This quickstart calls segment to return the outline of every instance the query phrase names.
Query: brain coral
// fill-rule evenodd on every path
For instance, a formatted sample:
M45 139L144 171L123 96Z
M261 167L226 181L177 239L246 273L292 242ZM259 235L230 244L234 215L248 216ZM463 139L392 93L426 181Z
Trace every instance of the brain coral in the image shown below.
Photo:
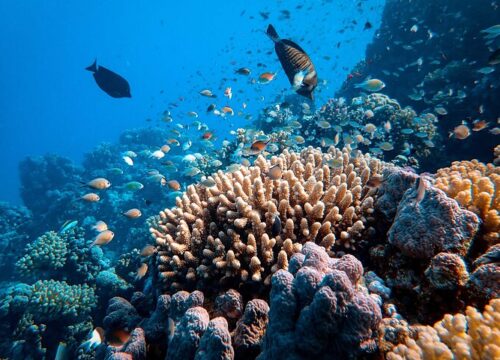
M201 185L189 186L185 194L177 200L176 208L162 210L150 230L158 245L157 268L164 290L192 289L196 288L206 290L234 287L241 283L262 283L269 285L272 274L278 270L287 268L288 259L295 253L299 252L306 241L314 241L329 251L335 246L354 249L361 238L374 231L371 225L374 199L370 194L371 189L367 184L371 177L381 172L385 164L358 151L351 153L347 147L341 151L332 147L326 154L310 147L298 154L286 151L268 161L259 155L253 166L230 173L218 172L212 176L216 186L206 187Z
M452 163L451 167L439 169L437 172L435 186L442 190L449 196L455 199L459 204L478 215L483 220L483 238L486 243L491 244L499 243L500 217L499 213L500 207L500 169L496 166L490 163L484 164L476 160L470 161L457 161Z
M411 327L410 336L406 338L405 343L395 346L387 355L387 360L418 359L458 359L491 360L500 358L500 299L493 299L485 308L483 313L472 307L468 307L465 315L461 314L452 315L447 313L443 319L435 323L434 327L420 325Z

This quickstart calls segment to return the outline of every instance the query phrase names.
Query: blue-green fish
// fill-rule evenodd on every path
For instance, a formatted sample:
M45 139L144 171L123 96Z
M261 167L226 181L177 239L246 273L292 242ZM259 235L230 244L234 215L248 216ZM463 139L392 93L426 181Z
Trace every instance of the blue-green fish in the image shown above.
M63 234L77 226L78 222L77 220L71 221L72 220L67 220L61 227L58 233L61 234Z

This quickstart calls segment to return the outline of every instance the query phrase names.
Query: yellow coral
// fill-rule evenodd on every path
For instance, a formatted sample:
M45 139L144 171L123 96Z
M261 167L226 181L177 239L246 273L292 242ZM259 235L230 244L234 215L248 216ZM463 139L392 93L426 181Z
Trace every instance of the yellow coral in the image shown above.
M231 173L218 172L212 175L216 185L209 188L198 185L188 187L185 194L177 200L177 207L161 211L150 231L156 241L158 251L157 270L166 290L177 290L197 287L215 289L231 284L250 281L269 285L272 274L276 271L287 267L290 256L299 251L305 241L314 241L330 251L333 245L355 249L357 241L367 235L373 221L373 190L367 184L371 177L381 173L383 167L387 165L358 151L351 153L350 149L341 150L332 148L326 153L308 147L299 154L287 151L268 160L259 155L253 166ZM279 166L282 171L281 179L269 178L269 168ZM327 166L337 161L343 162L341 167Z
M490 300L483 313L472 307L468 307L465 314L446 314L442 320L435 323L434 327L417 325L411 327L409 332L415 335L406 338L405 343L395 346L386 356L388 360L419 359L490 360L500 359L500 298Z
M435 186L442 190L449 196L453 198L462 206L476 213L483 221L484 239L489 245L499 243L500 219L499 211L500 207L500 169L494 164L484 164L476 160L470 161L457 161L452 163L451 167L439 169L437 172Z

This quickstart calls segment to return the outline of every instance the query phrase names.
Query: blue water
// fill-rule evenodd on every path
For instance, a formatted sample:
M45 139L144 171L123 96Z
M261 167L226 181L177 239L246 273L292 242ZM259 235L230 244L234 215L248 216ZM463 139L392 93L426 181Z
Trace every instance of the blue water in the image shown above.
M103 141L112 142L127 128L145 126L156 122L170 102L180 105L172 111L175 121L182 123L192 122L184 115L191 110L203 115L211 99L203 98L197 93L205 87L219 93L218 105L223 106L222 92L226 86L232 86L234 94L231 106L247 102L249 112L257 115L260 109L270 104L284 91L290 93L290 86L273 51L273 43L263 34L268 23L273 23L281 36L297 41L312 56L321 81L325 80L316 93L317 104L321 104L337 90L353 66L361 59L379 24L383 0L363 1L363 13L358 10L356 2L335 0L310 2L294 1L190 1L176 2L154 1L143 2L121 1L5 1L0 2L0 79L0 154L1 200L20 203L17 165L25 156L55 153L80 161L85 153ZM94 61L124 76L131 83L132 99L113 99L97 88L91 74L83 69ZM232 74L237 67L249 66L253 71L252 78L265 69L255 67L259 62L267 65L266 71L280 71L275 81L264 86L250 85L247 80ZM199 120L207 123L220 138L229 137L229 130L249 123L237 116L222 121L215 117L201 116ZM291 19L280 19L283 8L291 11ZM368 19L374 28L364 31L362 26ZM342 33L338 31L350 23L353 28ZM263 19L259 12L270 12L269 19ZM294 9L298 4L304 4L303 9Z

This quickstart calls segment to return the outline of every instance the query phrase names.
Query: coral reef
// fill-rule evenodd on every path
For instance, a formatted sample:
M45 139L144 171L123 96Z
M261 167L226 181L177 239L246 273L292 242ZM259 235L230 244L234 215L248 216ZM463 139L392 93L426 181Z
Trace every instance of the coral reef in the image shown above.
M25 254L17 261L16 266L17 270L24 276L29 279L38 278L64 280L70 283L76 284L85 283L94 283L97 276L105 264L102 251L99 247L90 247L91 241L85 239L85 235L82 228L75 228L63 233L58 233L50 231L39 237L32 243L28 244L25 250Z
M498 49L498 44L488 45L479 34L487 27L498 23L498 4L481 0L478 4L458 1L451 3L446 0L438 0L431 2L423 0L390 0L385 3L381 24L371 44L367 47L364 59L351 70L350 75L335 96L350 99L359 96L360 90L354 87L368 76L383 80L386 86L381 91L390 97L396 97L402 106L410 106L418 113L423 112L432 113L439 119L438 138L447 139L448 133L464 119L482 118L495 123L499 114L497 102L500 87L496 86L500 80L498 70L484 75L480 71L486 64L486 54L490 53L489 47ZM476 158L484 162L490 161L492 148L498 144L497 135L484 130L473 134L466 141L454 140L437 142L431 157L419 158L420 165L424 170L432 172L457 158L457 154L467 154L467 157ZM449 31L452 22L454 31Z
M280 269L286 269L288 261L292 254L300 251L302 244L308 241L315 241L329 251L335 246L342 249L354 249L360 245L362 239L368 237L375 229L371 227L374 198L368 194L371 188L367 184L371 177L381 173L384 163L358 152L350 154L348 148L342 151L332 148L326 153L309 148L299 154L286 152L268 162L262 157L257 158L254 166L227 174L220 172L213 175L215 187L189 186L186 193L177 200L177 207L163 210L150 230L157 243L157 269L164 290L197 289L209 292L231 288L238 289L240 284L260 284L269 285L272 274ZM269 171L272 166L280 167L280 178L269 178ZM331 161L341 162L341 166L333 168L327 165Z
M492 360L500 357L500 299L494 299L486 306L483 314L476 308L468 307L465 314L446 314L443 319L435 323L433 327L427 326L411 326L408 332L401 337L404 342L394 347L386 355L388 360L417 359L457 359Z
M492 245L500 242L499 234L500 228L500 169L491 163L484 164L476 160L470 161L457 161L452 163L450 167L444 168L438 170L436 176L435 186L445 192L449 197L453 198L463 207L477 214L482 220L482 224L481 229L483 233L481 237L486 244L484 245Z
M69 285L64 282L49 280L47 281L37 281L34 285L19 284L8 289L0 300L0 317L3 324L1 333L3 341L8 343L2 346L3 351L7 351L9 356L16 359L31 353L35 353L35 358L45 353L55 355L55 350L59 342L65 342L74 347L82 341L92 328L90 315L97 302L93 289L86 285Z
M364 272L361 263L352 256L347 255L339 259L330 259L326 251L312 242L308 242L303 247L301 253L293 256L290 262L289 271L280 270L273 276L270 303L269 324L263 341L262 352L257 359L271 359L330 358L335 357L342 358L373 352L376 348L375 338L377 328L382 318L380 308L373 298L356 285Z
M418 187L414 187L406 191L400 203L393 223L388 233L388 242L396 247L405 255L412 258L428 259L442 251L452 251L464 256L468 249L473 238L479 227L479 219L474 213L463 209L453 200L447 197L443 192L428 185L423 184ZM421 176L419 182L428 182ZM422 194L421 186L425 187Z
M4 202L0 202L0 281L9 279L13 272L12 259L15 259L19 257L22 250L29 240L31 233L30 229L32 221L32 214L27 208L20 206L13 206Z

